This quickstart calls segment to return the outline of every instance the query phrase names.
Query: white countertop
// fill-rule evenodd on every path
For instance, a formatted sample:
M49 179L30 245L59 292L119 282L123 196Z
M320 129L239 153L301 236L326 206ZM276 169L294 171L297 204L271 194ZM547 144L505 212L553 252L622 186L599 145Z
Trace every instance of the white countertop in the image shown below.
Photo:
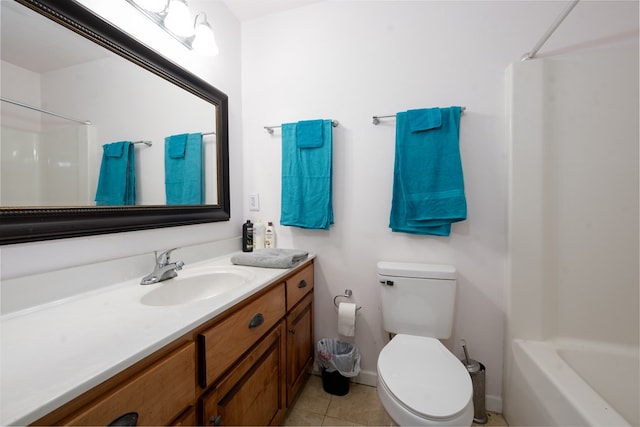
M153 285L141 286L138 278L75 296L6 315L0 317L1 333L1 425L26 425L36 420L154 352L276 280L285 276L291 270L234 266L251 271L255 277L249 283L220 295L193 303L171 306L148 306L140 303L141 298L158 287L172 285L171 280ZM183 271L210 266L231 266L230 255L185 266Z

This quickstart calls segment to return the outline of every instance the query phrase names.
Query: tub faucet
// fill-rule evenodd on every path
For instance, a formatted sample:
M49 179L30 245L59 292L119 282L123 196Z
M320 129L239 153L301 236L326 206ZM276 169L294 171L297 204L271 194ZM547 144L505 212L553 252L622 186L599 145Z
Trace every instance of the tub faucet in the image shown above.
M173 278L177 276L177 271L181 270L184 265L184 261L170 262L170 253L177 248L174 248L163 252L159 256L155 250L154 252L156 263L153 272L143 278L140 283L142 285L147 285L156 283Z

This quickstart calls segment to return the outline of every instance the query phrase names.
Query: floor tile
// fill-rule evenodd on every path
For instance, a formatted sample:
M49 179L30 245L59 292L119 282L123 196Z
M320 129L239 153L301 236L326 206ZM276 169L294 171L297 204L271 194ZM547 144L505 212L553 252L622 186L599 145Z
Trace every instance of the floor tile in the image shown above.
M338 426L362 426L359 424L357 424L337 418L329 417L330 416L325 416L322 425L322 427Z
M304 410L324 415L326 413L330 403L331 395L327 393L323 390L321 377L312 374L303 387L301 392L294 403L295 408Z
M395 426L394 422L387 414L379 400L376 388L351 382L349 392L344 396L336 396L325 392L322 385L322 378L312 374L303 386L299 395L295 400L281 425L291 426ZM493 412L487 412L488 420L486 424L472 424L476 426L508 426L503 416Z
M487 423L483 424L479 424L475 423L471 424L474 426L508 426L508 425L506 421L502 415L498 413L488 411L487 414Z
M348 394L344 396L332 396L326 415L359 424L369 426L390 426L392 422L379 400L377 395L377 391L375 387L352 383Z
M300 409L294 407L289 410L283 421L281 425L284 426L321 426L324 418L324 415Z

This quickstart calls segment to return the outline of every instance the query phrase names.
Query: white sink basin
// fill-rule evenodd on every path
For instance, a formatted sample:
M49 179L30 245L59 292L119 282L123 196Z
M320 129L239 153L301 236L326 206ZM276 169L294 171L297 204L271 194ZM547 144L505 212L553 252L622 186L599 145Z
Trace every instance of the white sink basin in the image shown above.
M214 297L246 284L254 279L254 274L249 271L229 266L220 266L218 267L205 267L197 269L179 271L177 277L151 286L155 288L141 298L140 302L145 305L154 306L169 306L190 303Z

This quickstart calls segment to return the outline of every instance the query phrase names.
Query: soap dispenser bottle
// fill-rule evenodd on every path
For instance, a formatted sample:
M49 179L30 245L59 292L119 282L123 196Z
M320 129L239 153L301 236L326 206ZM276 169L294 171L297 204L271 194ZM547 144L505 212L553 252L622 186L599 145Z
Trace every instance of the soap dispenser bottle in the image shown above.
M253 252L253 225L250 220L247 220L245 224L243 224L242 233L242 252Z

